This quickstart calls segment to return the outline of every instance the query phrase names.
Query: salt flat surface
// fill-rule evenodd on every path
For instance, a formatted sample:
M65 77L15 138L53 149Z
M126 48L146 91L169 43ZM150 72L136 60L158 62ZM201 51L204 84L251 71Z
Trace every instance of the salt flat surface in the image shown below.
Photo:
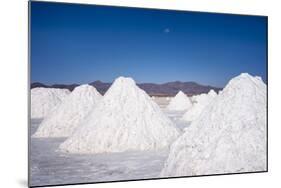
M58 152L55 152L58 147L65 139L63 138L32 138L31 147L32 148L31 155L31 186L42 185L74 183L97 182L108 181L137 179L154 178L158 177L168 153L168 151L164 150L156 152L130 152L106 154L94 154L96 155L86 154L81 155L73 154L66 154Z
M158 104L160 108L165 108L169 103L171 99L170 97L154 97L152 98L153 100L154 101Z

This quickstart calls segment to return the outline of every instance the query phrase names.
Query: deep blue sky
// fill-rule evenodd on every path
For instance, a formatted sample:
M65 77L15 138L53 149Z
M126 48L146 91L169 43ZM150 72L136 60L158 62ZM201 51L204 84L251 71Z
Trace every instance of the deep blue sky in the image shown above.
M122 8L98 6L89 6L74 4L65 4L32 2L31 7L31 81L48 84L61 83L86 83L97 80L110 82L119 76L131 76L138 82L150 82L161 83L171 81L195 81L202 84L207 84L215 86L224 86L229 79L243 72L261 76L266 82L266 17L247 16L186 12L153 10L149 9Z

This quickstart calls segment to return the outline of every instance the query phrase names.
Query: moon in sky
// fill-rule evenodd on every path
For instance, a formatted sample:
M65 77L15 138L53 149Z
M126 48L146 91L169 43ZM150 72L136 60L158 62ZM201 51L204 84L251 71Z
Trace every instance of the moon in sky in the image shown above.
M164 33L170 33L170 28L165 28L164 31Z

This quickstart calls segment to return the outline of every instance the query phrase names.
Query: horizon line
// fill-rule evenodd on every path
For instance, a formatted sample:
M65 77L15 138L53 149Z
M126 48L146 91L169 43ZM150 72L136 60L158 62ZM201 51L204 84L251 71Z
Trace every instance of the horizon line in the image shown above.
M111 84L115 81L114 80L110 82L99 80L93 80L95 81L91 81L86 83L85 82L81 83L57 83L59 82L53 83L47 83L39 81L32 81L31 80L30 85L35 83L39 83L47 86L62 85L77 85L90 84L94 82L99 82L107 84ZM156 82L136 82L135 80L136 84L155 84L160 85L164 84L177 82L186 83L193 83L203 86L208 86L218 88L222 88L225 86L219 86L207 84L199 83L201 82L192 81L188 81L172 80L174 81L160 82L162 83Z

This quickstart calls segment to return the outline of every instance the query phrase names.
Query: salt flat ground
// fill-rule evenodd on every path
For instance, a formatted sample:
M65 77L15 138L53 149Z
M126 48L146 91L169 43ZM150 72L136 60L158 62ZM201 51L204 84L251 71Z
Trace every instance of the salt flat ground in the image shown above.
M123 180L142 179L157 178L162 169L169 152L167 148L159 151L133 151L118 153L90 154L70 154L57 151L58 146L67 138L31 138L30 153L30 182L31 186L77 183L112 181ZM178 118L182 116L183 112L170 112L164 109L169 102L169 99L162 97L157 97L153 99L167 115L177 126L181 130L189 125L180 121ZM40 120L31 120L31 136L36 130L40 124Z

